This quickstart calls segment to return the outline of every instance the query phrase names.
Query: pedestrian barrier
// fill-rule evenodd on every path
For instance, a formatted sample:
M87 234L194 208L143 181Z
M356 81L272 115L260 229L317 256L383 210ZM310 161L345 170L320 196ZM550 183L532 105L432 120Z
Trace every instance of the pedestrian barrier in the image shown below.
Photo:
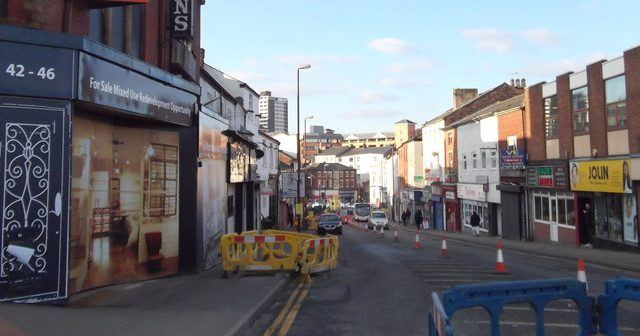
M284 271L299 272L303 274L310 274L332 269L337 267L338 249L339 244L336 236L328 235L324 238L319 238L317 235L275 230L264 230L260 231L250 231L239 234L234 233L223 235L221 239L220 250L223 272L254 271Z
M591 297L587 296L585 284L575 279L559 279L555 280L540 280L505 282L455 286L443 292L441 301L437 293L432 293L433 309L429 316L429 327L431 336L449 336L455 333L450 319L456 311L464 309L479 307L483 308L488 312L490 317L491 335L499 335L499 327L500 315L505 305L513 303L529 303L535 312L536 324L536 335L540 336L544 335L544 308L550 301L570 299L574 301L577 307L579 316L579 330L578 335L593 335L596 331L593 319L592 312L595 300Z
M616 336L621 335L618 329L618 320L617 307L620 301L624 299L636 301L640 301L640 280L627 278L616 278L618 279L608 280L605 284L605 292L598 297L598 303L601 312L598 318L600 332L610 336Z
M328 235L324 238L307 239L302 244L298 262L300 267L300 273L304 275L311 274L332 269L337 267L339 241L337 236Z

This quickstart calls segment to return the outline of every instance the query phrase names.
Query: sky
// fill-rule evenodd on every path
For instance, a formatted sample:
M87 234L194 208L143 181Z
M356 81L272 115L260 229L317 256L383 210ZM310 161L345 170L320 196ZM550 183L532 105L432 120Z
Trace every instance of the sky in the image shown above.
M209 0L202 8L202 46L206 51L205 62L248 84L257 92L269 90L274 96L289 98L289 132L296 133L296 70L298 65L308 63L312 68L300 71L300 117L314 116L307 124L322 125L344 134L363 132L392 131L395 122L405 118L421 124L452 107L452 89L457 88L478 88L481 93L513 78L525 78L528 85L544 81L549 82L562 73L583 70L587 64L600 60L620 57L625 50L640 44L637 15L640 11L640 1L596 0L568 1L490 1L368 0Z

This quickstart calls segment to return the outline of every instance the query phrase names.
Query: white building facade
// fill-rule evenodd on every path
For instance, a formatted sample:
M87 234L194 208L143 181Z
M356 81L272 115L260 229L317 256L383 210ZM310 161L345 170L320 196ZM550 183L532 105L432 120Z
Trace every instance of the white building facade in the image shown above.
M288 133L288 102L287 98L272 96L270 91L264 91L260 93L259 103L260 129L267 132L275 132Z

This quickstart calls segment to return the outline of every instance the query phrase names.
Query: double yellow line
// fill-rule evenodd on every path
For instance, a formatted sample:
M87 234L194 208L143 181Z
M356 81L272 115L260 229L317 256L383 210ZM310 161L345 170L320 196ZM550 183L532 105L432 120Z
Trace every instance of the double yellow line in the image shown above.
M277 336L283 336L287 334L295 319L300 309L302 304L308 293L311 284L304 284L300 283L293 292L285 305L269 328L263 333L263 336L272 336L278 330Z

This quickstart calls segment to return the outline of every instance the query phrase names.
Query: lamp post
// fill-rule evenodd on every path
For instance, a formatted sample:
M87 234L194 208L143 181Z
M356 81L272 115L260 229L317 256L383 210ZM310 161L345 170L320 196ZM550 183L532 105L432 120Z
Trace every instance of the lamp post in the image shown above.
M305 163L306 161L306 129L307 131L306 121L309 119L313 119L314 117L313 115L309 115L304 118L304 124L303 143L303 156L305 159Z
M297 66L297 162L298 166L297 170L297 196L296 209L301 201L301 192L300 188L301 178L300 172L301 168L301 162L300 139L300 102L300 70L309 69L312 65L306 64ZM298 231L301 232L303 216L303 210L299 215Z

